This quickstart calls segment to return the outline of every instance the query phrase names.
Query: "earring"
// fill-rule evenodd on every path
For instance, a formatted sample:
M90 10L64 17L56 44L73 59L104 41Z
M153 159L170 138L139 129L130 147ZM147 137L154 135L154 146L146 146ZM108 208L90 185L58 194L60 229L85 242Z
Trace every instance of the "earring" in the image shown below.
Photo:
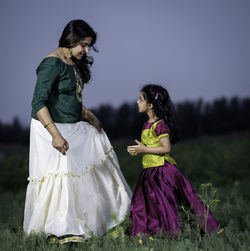
M73 57L71 48L68 49L69 55L70 60L72 57Z

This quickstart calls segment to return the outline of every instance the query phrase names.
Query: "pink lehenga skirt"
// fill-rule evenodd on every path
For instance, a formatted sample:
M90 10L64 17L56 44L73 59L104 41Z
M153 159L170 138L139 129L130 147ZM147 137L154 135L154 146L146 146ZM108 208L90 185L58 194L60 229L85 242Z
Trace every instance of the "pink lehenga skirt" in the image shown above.
M170 234L176 237L178 230L182 230L183 226L183 221L179 217L181 212L180 205L184 206L187 209L191 209L191 212L197 215L205 232L209 233L213 230L219 230L219 224L205 205L196 194L188 181L173 164L166 162L165 166L154 167L143 169L141 173L132 198L130 211L132 223L132 235L134 236L140 233L144 234L147 236L161 232L161 233Z

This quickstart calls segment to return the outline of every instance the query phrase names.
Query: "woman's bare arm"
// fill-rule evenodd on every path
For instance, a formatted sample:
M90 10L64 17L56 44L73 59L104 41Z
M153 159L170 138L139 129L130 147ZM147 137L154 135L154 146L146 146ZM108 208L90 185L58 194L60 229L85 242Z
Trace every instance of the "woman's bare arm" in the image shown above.
M46 126L46 128L51 135L52 137L52 145L60 152L65 155L67 150L69 149L69 147L68 143L63 137L58 129L53 122L49 111L47 107L45 106L39 110L36 114L38 118L43 125L44 126Z
M100 134L102 131L102 127L101 123L95 115L95 114L86 108L87 107L82 106L82 112L83 118L87 119L98 131Z

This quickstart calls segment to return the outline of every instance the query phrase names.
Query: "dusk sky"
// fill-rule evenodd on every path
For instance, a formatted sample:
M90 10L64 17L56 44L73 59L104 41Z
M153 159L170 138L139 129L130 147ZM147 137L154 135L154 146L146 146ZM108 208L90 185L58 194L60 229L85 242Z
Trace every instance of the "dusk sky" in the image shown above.
M93 77L90 84L85 86L83 97L83 104L89 108L97 107L101 104L111 104L116 107L125 102L132 102L138 99L140 88L147 83L163 84L168 90L174 102L202 98L209 101L223 96L229 98L233 96L244 97L250 97L250 0L244 0L75 0L44 0L40 1L32 0L2 0L0 4L0 14L1 44L0 51L1 59L0 121L5 123L11 122L14 116L18 116L24 125L28 125L30 121L31 102L36 80L35 71L41 60L50 52L56 48L63 29L68 22L73 19L82 19L88 22L98 34L97 46L99 53L91 52L95 59L92 69Z

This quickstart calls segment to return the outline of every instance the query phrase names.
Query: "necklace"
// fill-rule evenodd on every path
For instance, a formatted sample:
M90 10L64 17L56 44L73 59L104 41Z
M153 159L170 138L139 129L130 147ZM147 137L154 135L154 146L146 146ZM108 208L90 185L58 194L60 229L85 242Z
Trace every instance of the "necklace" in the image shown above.
M75 68L74 66L73 68L76 80L76 96L78 101L81 102L82 102L82 96L83 84L81 78L78 73L76 69Z

